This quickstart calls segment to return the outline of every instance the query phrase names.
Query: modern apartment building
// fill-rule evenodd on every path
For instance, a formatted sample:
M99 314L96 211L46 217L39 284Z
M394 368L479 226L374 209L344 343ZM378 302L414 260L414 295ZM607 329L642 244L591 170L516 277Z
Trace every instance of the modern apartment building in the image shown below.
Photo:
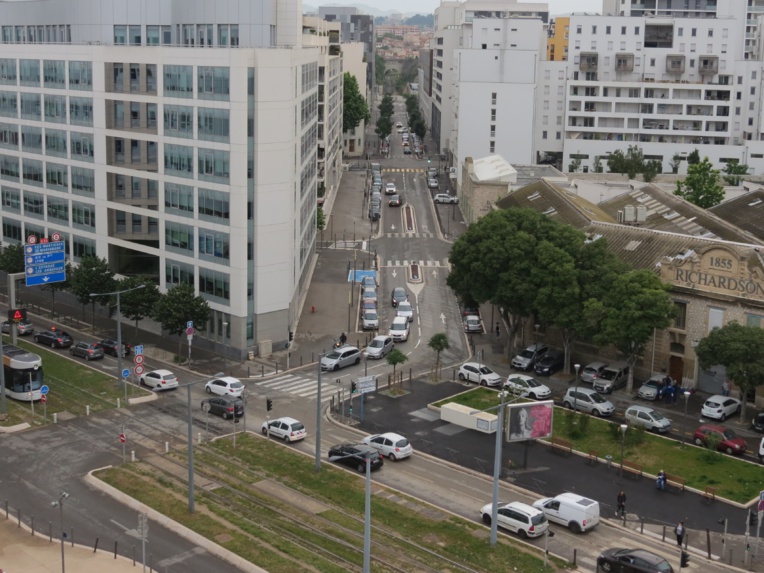
M206 340L225 344L238 355L284 345L298 315L315 248L316 192L319 147L320 47L304 47L301 0L274 0L253 11L237 0L216 0L213 11L206 0L44 0L0 3L0 182L2 197L2 243L23 243L29 235L62 234L70 260L75 263L84 255L103 256L118 275L146 274L155 278L163 290L184 282L192 285L214 310L209 324L197 333ZM341 77L330 59L324 76L325 128L330 135L341 122ZM338 133L325 140L329 146L340 140Z
M564 61L568 59L569 17L556 17L550 20L548 31L547 50L547 55L546 59L549 61Z

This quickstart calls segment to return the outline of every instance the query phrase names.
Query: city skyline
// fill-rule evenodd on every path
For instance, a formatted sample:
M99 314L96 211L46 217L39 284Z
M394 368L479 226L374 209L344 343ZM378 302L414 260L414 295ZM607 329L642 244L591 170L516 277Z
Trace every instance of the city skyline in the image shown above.
M349 2L326 0L312 1L306 0L304 4L343 6L356 5L361 6L373 6L381 11L399 11L406 14L431 14L440 3L439 0L385 0L383 7L372 0ZM554 15L575 12L601 12L602 6L602 0L548 0L550 14Z

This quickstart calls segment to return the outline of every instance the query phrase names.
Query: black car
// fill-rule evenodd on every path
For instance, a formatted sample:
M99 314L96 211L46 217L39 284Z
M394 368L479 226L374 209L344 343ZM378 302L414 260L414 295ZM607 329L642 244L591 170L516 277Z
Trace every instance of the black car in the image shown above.
M398 303L407 300L408 296L404 288L400 287L397 287L393 289L391 296L391 303L393 307L397 307Z
M116 340L107 338L99 341L98 343L103 349L105 353L115 357L117 357L117 352L118 344ZM132 353L132 345L122 342L123 351L122 355L123 357L128 356Z
M364 444L341 444L330 447L328 454L329 460L334 462L343 464L356 469L359 473L365 473L366 469L366 457L369 456L372 471L381 468L384 462L378 451Z
M535 365L534 370L537 375L549 376L562 368L564 364L564 354L562 351L550 350Z
M607 573L673 573L673 569L666 559L649 551L642 549L634 549L612 548L603 551L597 559L597 570Z
M69 348L73 343L73 338L66 332L55 327L53 327L49 330L44 330L34 334L34 341L51 347L52 348Z
M95 359L104 359L104 350L98 343L78 342L70 347L70 353L72 356L76 356L87 359L87 361Z
M239 418L245 415L245 405L243 399L227 396L217 396L202 400L201 407L204 412L222 416L224 420L234 417Z
M762 412L753 417L752 424L752 429L760 433L764 433L764 412Z

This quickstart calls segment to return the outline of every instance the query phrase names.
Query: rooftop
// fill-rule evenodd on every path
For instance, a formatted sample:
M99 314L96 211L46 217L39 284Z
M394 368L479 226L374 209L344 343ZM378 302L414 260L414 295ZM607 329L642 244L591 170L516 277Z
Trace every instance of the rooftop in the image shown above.
M707 210L727 223L733 224L751 235L759 241L764 241L764 188L758 188L738 197L725 201L716 206Z
M492 181L497 180L501 182L508 183L513 182L517 174L515 168L499 155L491 155L486 157L473 160L475 179L479 181Z

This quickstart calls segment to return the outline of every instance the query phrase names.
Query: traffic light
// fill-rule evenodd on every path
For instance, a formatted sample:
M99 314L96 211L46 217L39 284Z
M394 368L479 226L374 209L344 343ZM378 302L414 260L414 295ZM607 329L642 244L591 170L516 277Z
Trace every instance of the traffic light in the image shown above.
M753 527L757 526L758 522L758 515L757 511L753 511L749 510L749 518L748 522L751 527Z
M688 552L682 551L681 555L680 566L682 568L689 567L690 556Z
M289 331L288 336L289 342L292 342L294 338L294 333L293 331Z
M431 159L429 156L427 160L428 162L429 165L431 163Z
M271 411L273 407L272 400L268 398L266 398L266 407L267 411Z
M351 394L355 394L357 391L357 385L355 381L351 381Z

